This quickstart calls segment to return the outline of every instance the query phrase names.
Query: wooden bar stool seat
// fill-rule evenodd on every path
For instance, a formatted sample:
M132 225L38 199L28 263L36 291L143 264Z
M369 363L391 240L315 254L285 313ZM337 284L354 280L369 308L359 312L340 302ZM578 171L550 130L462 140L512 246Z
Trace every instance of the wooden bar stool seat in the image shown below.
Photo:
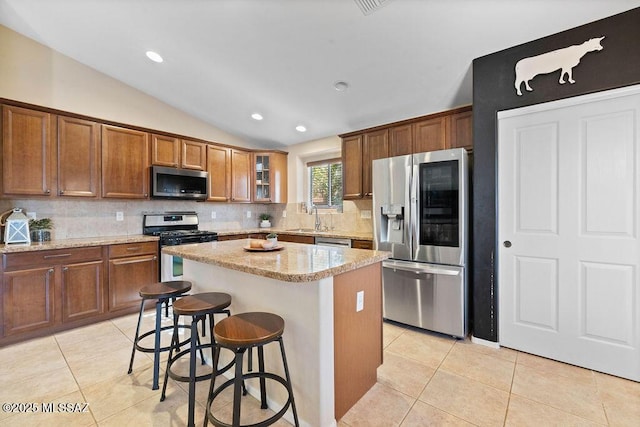
M251 378L259 378L261 402L261 409L267 409L266 379L280 383L288 391L288 398L279 411L272 416L260 422L251 424L251 427L267 426L273 424L283 417L288 408L291 407L295 425L299 425L292 387L286 358L282 336L285 324L284 320L276 314L261 312L248 312L234 315L224 319L217 323L214 328L214 337L216 342L213 365L217 366L221 349L225 348L235 352L235 373L234 378L226 381L216 388L215 384L216 376L212 377L206 409L205 422L205 427L210 420L215 427L240 427L241 397L244 380ZM233 385L234 389L232 424L224 423L214 415L211 409L213 402L224 390ZM279 343L285 377L265 371L263 346L275 341ZM258 350L258 372L251 372L251 350L256 346ZM242 374L243 354L249 349L249 372Z
M196 352L200 351L202 365L206 364L202 351L206 347L210 348L212 356L215 351L216 344L213 333L215 314L223 314L230 316L229 307L231 303L231 295L224 293L209 292L185 296L173 303L174 331L169 353L162 392L160 400L164 400L169 376L176 381L189 382L189 390L188 395L189 403L188 426L194 426L195 398L195 386L196 382L209 379L231 368L233 361L221 369L214 369L204 374L196 375ZM180 342L178 336L179 325L178 321L180 316L190 316L192 319L190 328L191 332L189 348L181 351L179 349ZM172 366L184 355L189 355L189 376L184 376L173 371ZM200 343L197 325L200 320L203 324L203 336L208 328L205 327L207 316L209 321L208 329L211 338L209 343ZM217 363L212 366L217 367Z
M174 301L179 297L190 291L192 286L191 282L185 281L169 281L165 282L159 282L142 287L139 292L140 296L142 297L137 325L134 340L128 373L132 373L135 354L136 350L147 353L154 353L153 389L159 389L158 379L159 375L160 352L168 351L170 346L161 347L160 339L162 331L175 328L171 325L162 327L161 323L162 305L164 304L168 313L169 300ZM141 323L146 302L152 299L156 299L156 311L155 328L144 333L140 334ZM139 344L142 340L151 335L155 335L154 346L150 347Z

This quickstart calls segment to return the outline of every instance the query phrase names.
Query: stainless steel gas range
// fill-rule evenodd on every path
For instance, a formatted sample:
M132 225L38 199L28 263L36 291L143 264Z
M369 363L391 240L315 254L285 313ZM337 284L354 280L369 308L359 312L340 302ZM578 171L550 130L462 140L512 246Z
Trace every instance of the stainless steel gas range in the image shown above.
M148 213L143 213L143 234L148 235L158 236L160 249L164 246L171 246L187 244L209 242L218 240L218 236L216 232L203 230L198 230L198 217L196 212L190 211L179 212ZM161 281L182 280L182 267L183 263L182 258L176 256L161 254L160 268L160 272L159 276Z

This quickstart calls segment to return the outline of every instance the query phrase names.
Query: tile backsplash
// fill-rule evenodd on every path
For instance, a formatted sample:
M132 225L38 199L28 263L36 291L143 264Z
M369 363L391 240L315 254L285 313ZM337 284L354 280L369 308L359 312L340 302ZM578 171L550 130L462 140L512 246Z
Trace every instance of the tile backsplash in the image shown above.
M207 230L253 229L258 227L260 214L267 213L272 216L271 222L273 227L284 228L314 228L315 214L300 212L300 203L278 204L234 204L153 200L147 201L109 200L79 200L66 198L52 200L24 199L0 200L0 211L3 212L14 207L22 208L25 213L34 212L37 218L52 218L54 225L51 239L86 238L104 236L131 235L142 234L142 212L187 211L194 211L199 214L200 229ZM372 232L372 218L365 218L372 208L372 200L344 201L343 212L339 213L319 210L320 226L339 231ZM123 221L116 221L117 212L123 212ZM285 210L287 217L282 217Z

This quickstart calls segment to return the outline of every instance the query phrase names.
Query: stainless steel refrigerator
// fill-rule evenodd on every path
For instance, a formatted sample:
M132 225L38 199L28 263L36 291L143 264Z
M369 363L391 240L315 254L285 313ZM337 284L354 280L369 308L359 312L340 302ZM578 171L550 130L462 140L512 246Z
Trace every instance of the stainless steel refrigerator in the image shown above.
M458 337L465 337L467 333L467 279L468 169L467 154L464 149L452 149L374 160L372 169L373 181L374 236L376 249L390 251L393 255L383 263L383 318Z

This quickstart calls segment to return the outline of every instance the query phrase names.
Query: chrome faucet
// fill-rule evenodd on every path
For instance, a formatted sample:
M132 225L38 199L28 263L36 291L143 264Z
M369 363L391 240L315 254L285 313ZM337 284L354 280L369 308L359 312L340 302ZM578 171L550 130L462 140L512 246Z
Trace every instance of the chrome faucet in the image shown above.
M312 207L312 211L311 211L313 214L313 209L315 209L315 231L319 231L321 224L318 213L318 209L316 205L313 205Z

